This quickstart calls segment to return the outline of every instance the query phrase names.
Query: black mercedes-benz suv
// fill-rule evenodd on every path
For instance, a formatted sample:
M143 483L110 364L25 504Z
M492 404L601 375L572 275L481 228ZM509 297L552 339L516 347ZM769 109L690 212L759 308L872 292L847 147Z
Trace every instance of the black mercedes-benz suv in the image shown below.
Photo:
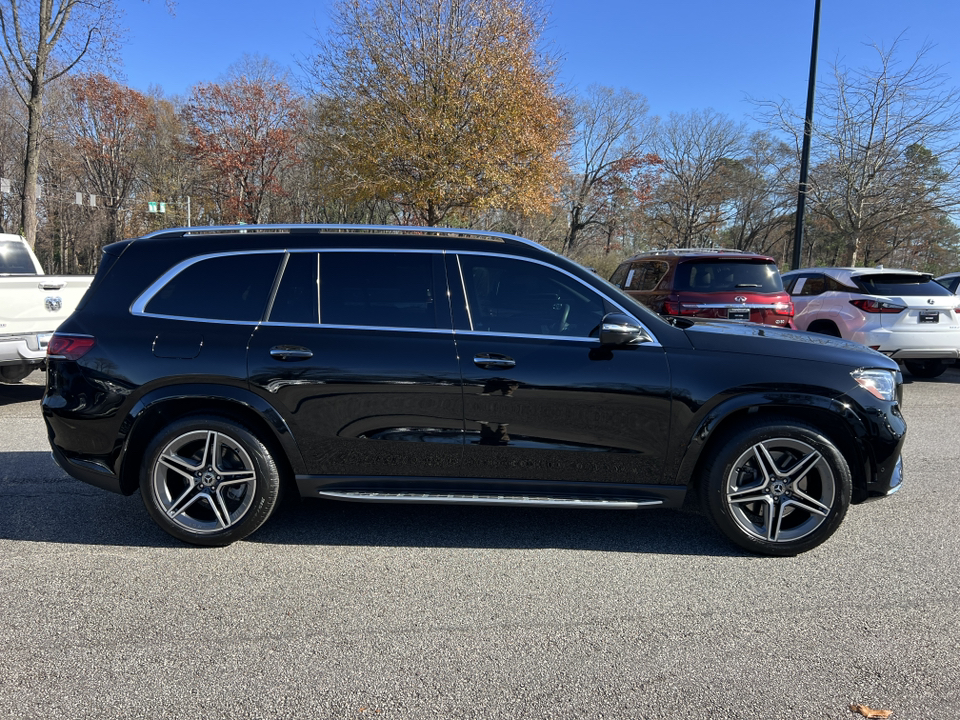
M47 384L42 406L54 457L69 475L123 495L139 491L150 514L167 533L193 544L225 545L251 534L270 517L286 484L305 496L364 502L447 503L609 509L680 507L688 495L734 543L753 552L788 556L818 546L837 529L850 504L893 493L901 484L905 424L900 412L901 380L895 361L848 341L761 325L660 317L587 270L525 239L501 234L458 229L321 226L250 226L172 229L109 245L87 296L49 342Z

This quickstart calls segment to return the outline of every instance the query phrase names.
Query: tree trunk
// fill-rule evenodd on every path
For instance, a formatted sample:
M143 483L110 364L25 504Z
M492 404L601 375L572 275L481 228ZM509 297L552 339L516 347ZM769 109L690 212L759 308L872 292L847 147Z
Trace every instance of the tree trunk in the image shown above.
M34 75L30 87L30 97L28 105L28 124L26 148L24 164L24 182L21 209L21 226L23 234L31 248L35 248L38 223L37 215L39 162L41 129L41 122L43 111L43 84L42 79L45 68L38 63L37 71Z

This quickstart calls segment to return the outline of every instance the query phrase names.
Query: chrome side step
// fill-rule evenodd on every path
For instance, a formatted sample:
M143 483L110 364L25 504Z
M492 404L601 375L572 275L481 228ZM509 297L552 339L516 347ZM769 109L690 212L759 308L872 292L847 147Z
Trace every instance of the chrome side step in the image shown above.
M614 509L633 509L663 505L663 500L582 498L570 497L538 497L511 495L448 493L423 493L401 492L396 493L361 491L342 491L320 490L317 495L324 498L363 502L435 504L461 504L587 508Z

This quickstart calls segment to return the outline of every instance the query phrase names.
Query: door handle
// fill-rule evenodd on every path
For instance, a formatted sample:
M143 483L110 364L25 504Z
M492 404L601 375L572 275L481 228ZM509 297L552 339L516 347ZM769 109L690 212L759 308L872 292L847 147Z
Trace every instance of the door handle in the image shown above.
M489 353L478 353L474 358L474 363L479 367L487 369L506 369L514 367L517 363L514 359L504 355Z
M311 358L313 355L312 351L305 347L292 345L279 345L270 349L270 355L274 358L283 361L301 361Z

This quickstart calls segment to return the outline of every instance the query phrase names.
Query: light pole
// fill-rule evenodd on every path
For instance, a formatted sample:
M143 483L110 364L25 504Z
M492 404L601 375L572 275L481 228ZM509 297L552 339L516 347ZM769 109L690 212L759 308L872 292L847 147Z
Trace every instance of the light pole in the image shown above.
M792 269L798 269L801 263L803 236L803 227L805 203L808 187L807 183L809 159L813 122L819 26L821 0L815 0L815 7L811 57L802 151L795 233Z

